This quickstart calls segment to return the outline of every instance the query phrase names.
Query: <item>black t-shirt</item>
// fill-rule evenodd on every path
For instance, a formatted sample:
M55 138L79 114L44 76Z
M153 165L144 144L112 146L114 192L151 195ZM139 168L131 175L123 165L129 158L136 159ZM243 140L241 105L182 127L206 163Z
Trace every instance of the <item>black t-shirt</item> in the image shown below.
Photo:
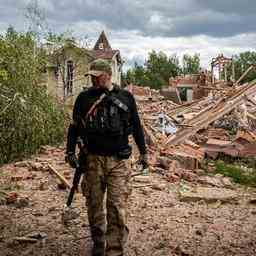
M135 99L131 93L116 86L115 85L112 91L108 91L92 87L87 90L82 91L78 96L75 103L73 111L73 125L70 126L68 134L67 147L67 152L74 152L77 138L79 135L86 145L89 152L102 155L112 155L127 147L128 143L128 131L121 134L116 134L103 129L102 130L96 129L94 134L93 129L86 129L85 126L87 126L86 119L86 115L93 105L100 97L104 93L108 95L97 105L96 108L99 112L103 104L108 104L109 98L113 97L117 98L123 104L128 107L128 113L124 113L127 117L127 122L124 128L130 129L141 154L146 154L146 149L144 135L140 120L138 114Z

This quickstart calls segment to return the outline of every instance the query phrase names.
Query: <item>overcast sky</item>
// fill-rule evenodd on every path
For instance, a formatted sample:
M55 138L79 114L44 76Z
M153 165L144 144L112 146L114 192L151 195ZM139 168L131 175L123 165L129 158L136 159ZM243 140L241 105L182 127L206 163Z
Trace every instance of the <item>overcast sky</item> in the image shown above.
M218 53L223 53L229 57L240 52L248 50L255 50L256 44L256 0L134 0L40 0L39 5L44 12L50 29L55 32L62 32L68 29L74 31L74 35L80 37L88 36L93 45L102 30L105 30L113 49L119 49L128 66L136 62L143 63L150 50L163 51L169 55L176 53L178 55L200 53L203 67L208 68L212 57L216 57ZM18 30L25 30L28 26L24 14L24 9L31 0L0 0L0 31L4 32L9 25L13 25Z

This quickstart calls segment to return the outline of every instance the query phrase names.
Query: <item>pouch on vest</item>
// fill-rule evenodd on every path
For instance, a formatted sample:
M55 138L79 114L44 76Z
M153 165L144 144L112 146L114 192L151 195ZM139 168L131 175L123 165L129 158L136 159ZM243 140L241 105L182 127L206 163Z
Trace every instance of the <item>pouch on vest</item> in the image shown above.
M120 159L128 159L131 155L132 151L132 147L129 145L124 149L122 150L117 153L117 157Z

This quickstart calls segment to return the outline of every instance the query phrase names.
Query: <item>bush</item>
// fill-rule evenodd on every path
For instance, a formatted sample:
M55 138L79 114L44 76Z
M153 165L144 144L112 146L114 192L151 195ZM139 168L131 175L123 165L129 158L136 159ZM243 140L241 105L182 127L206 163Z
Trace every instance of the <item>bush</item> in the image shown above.
M64 129L64 110L48 95L45 88L39 84L46 62L46 55L43 50L37 47L35 38L32 33L17 33L10 27L6 34L0 37L0 131L0 165L16 159L19 159L34 153L41 145L50 144L55 144L63 141Z
M216 172L232 178L234 182L244 185L256 187L256 170L251 168L243 168L239 166L230 164L227 164L222 161L217 161L216 166Z

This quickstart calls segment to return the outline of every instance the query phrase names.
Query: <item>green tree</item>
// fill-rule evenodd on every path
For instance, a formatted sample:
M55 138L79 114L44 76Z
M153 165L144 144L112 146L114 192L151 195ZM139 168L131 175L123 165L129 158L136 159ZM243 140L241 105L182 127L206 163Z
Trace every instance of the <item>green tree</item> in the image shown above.
M151 82L155 82L154 86L152 87L156 87L160 88L165 85L169 83L169 78L172 77L176 77L180 72L179 61L176 55L169 57L164 53L160 51L159 53L153 51L149 53L149 57L145 65L149 78L153 79L152 78L157 80L157 82L153 81Z
M136 84L143 86L143 85L147 86L148 85L147 82L147 78L146 69L142 66L138 64L135 61L134 72L134 80Z
M0 36L0 124L0 165L13 160L18 159L35 152L41 145L57 143L63 141L64 127L64 114L62 108L53 101L47 93L46 88L40 84L45 67L46 61L46 54L42 48L38 48L33 33L29 32L25 33L18 33L13 28L9 28L5 35ZM36 46L37 54L33 54Z
M136 62L134 67L128 70L126 74L126 78L128 82L134 83L138 85L144 86L148 86L155 89L159 89L163 86L168 85L170 77L175 77L180 74L181 70L179 66L179 61L177 56L175 55L168 57L165 53L161 52L157 53L156 51L149 52L148 58L143 65L138 65Z
M237 54L234 58L235 72L235 77L237 81L245 71L252 65L256 65L256 52L254 51L245 51L247 52L243 52L238 55ZM256 70L251 70L241 82L248 82L254 80L252 79L256 79ZM229 68L230 72L231 74L231 68Z
M183 56L183 61L182 59L183 64L182 71L183 74L196 74L200 72L200 55L198 54L194 54L193 56L186 54L184 55Z

